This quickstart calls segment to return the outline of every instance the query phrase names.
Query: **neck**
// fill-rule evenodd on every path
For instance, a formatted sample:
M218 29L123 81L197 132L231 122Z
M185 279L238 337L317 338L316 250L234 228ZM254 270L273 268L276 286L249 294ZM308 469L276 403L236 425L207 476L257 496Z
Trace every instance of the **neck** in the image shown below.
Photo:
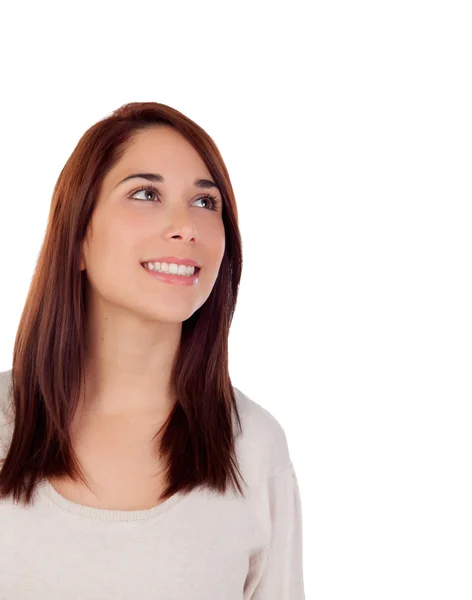
M106 310L90 311L88 315L86 338L86 358L85 387L82 395L85 408L105 414L129 414L147 412L164 415L169 413L174 403L174 395L171 385L171 372L180 344L182 323L168 323L146 320L132 313L116 309L107 308Z

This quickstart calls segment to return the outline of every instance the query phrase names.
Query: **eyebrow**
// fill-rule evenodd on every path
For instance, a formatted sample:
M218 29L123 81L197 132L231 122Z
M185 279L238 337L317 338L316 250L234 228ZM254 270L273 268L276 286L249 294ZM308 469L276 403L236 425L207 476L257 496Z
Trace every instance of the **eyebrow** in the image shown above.
M164 177L157 173L136 173L128 176L121 180L115 187L115 188L127 181L134 178L142 178L152 182L164 182ZM214 188L220 191L216 183L211 180L205 179L198 179L194 181L194 185L199 188L203 189L207 189Z

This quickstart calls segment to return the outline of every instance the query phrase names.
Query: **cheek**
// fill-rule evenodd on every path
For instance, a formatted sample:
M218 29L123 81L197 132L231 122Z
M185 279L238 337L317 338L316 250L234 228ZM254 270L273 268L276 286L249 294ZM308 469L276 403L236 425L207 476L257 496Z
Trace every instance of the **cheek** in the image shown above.
M218 262L218 266L221 262L225 251L225 234L223 224L219 231L213 236L212 241L212 253L215 257Z
M124 266L132 257L130 249L137 234L133 231L133 224L122 219L114 218L105 218L104 214L102 218L97 218L93 224L93 228L84 245L84 254L88 270L91 271L98 271L109 270L111 275L114 270L118 269L120 264Z
M202 223L200 228L197 223L197 229L200 233L200 243L212 253L216 256L222 256L224 254L225 246L225 230L223 221L221 220L213 221L209 220L205 223Z

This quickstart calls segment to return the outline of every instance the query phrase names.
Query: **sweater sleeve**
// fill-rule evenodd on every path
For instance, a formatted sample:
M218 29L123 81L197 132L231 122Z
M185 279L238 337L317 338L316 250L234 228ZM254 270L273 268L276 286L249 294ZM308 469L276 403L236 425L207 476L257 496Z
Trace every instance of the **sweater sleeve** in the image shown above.
M0 372L0 461L1 461L6 457L13 433L14 421L14 416L13 407L10 394L11 378L11 371ZM2 466L0 462L0 468Z
M292 464L268 480L268 501L270 512L271 531L270 542L266 549L256 559L251 562L246 583L246 599L251 600L305 600L303 573L303 555L302 512L300 495L297 477Z

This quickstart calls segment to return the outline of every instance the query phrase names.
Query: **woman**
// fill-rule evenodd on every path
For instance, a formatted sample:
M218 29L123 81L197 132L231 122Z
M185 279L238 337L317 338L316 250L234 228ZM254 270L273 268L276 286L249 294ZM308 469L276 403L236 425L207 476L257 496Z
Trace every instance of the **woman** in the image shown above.
M228 334L236 303L242 267L241 243L235 199L227 169L212 138L184 114L161 103L130 103L94 125L83 135L62 171L54 190L47 229L15 340L12 369L0 374L0 591L1 599L178 599L195 600L304 599L302 567L302 526L299 490L283 428L271 414L232 385L228 371Z

